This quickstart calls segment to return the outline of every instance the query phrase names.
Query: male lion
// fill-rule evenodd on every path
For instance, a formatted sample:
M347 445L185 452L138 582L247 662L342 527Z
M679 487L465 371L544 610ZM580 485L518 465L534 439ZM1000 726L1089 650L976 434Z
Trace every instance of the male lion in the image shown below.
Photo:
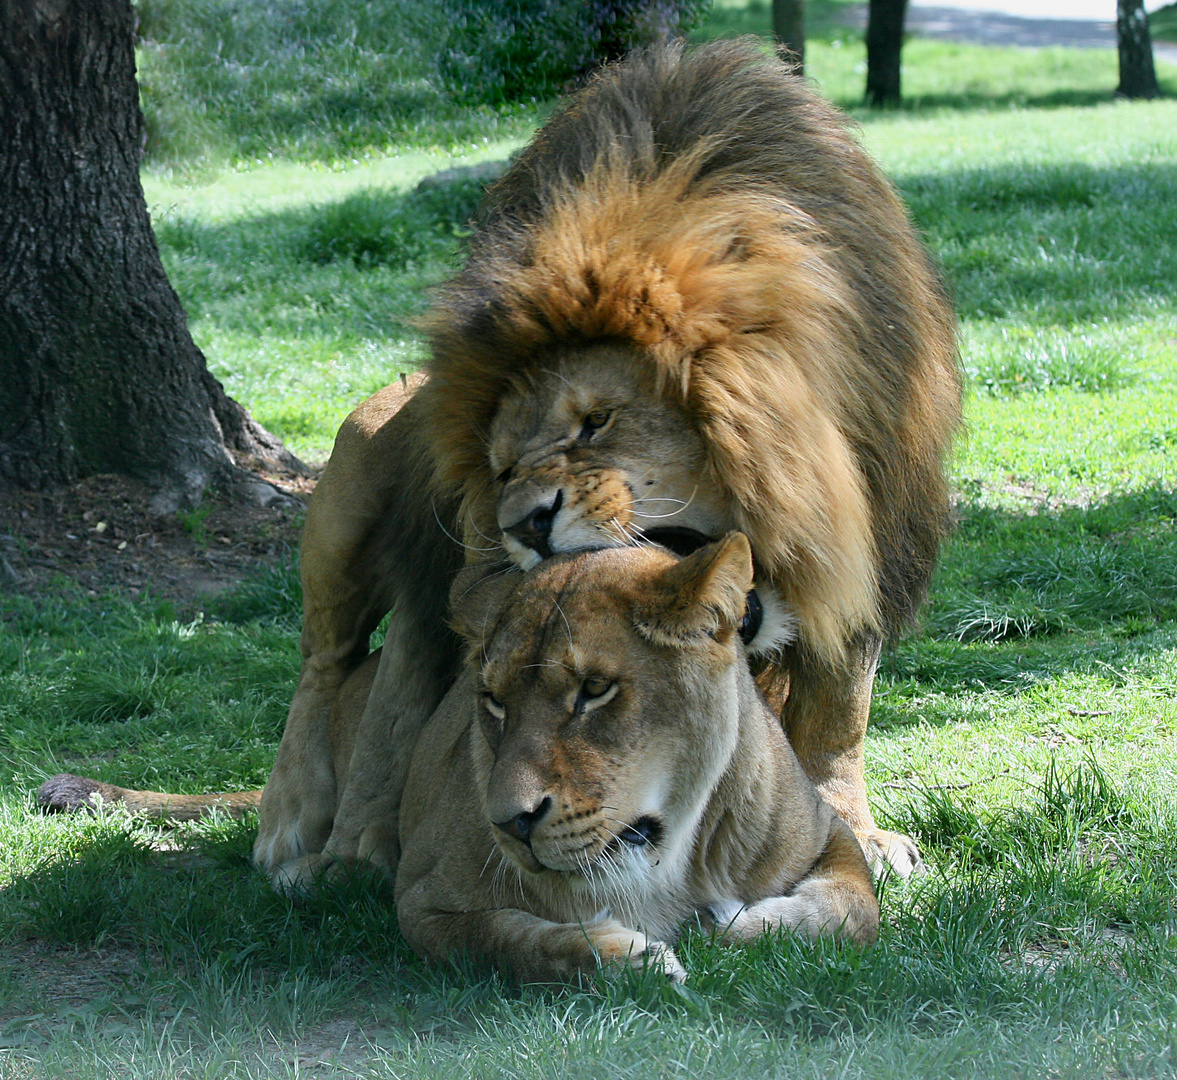
M467 665L417 739L399 811L400 863L386 868L395 876L398 919L405 938L420 955L440 962L462 954L489 959L528 981L571 980L604 964L656 965L674 980L686 975L670 947L685 921L699 919L726 940L748 940L776 927L867 942L876 937L879 914L869 871L856 838L807 779L749 670L743 637L753 650L775 647L791 630L790 623L762 619L749 595L754 578L747 537L735 532L681 560L660 547L613 549L553 557L525 575L490 566L470 568L455 581L456 626L467 642ZM257 794L195 797L133 792L64 775L46 783L41 798L51 804L90 802L85 788L141 811L186 818L211 805L242 806ZM353 749L378 663L373 657L344 682L329 723L335 766L342 778L357 764Z
M506 554L523 568L559 552L661 541L684 551L738 528L752 540L759 592L787 606L797 621L797 641L757 674L808 776L858 836L872 865L910 874L920 859L910 839L877 829L867 803L862 762L872 683L882 639L907 624L923 600L948 516L943 461L959 422L960 396L951 306L895 192L846 129L844 118L755 43L728 41L689 51L678 45L639 52L603 72L565 104L485 196L463 270L441 290L426 323L431 350L426 379L378 392L346 420L309 510L302 546L304 666L263 802L255 860L277 880L300 882L336 860L396 863L394 816L416 734L453 680L460 645L441 620L448 584L463 562ZM391 609L389 630L345 785L333 770L327 721L337 689L367 654L370 633Z

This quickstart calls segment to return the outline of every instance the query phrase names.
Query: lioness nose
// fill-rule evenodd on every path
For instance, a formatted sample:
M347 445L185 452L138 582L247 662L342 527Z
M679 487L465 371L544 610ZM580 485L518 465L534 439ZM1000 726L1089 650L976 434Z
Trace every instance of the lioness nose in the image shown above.
M550 535L554 520L563 503L563 490L557 490L550 502L532 508L528 513L513 524L506 527L503 531L515 537L542 557L547 558L553 554L550 544Z
M526 844L530 847L530 838L534 828L550 810L552 803L551 796L545 796L539 804L531 811L524 811L505 821L495 823L496 827Z

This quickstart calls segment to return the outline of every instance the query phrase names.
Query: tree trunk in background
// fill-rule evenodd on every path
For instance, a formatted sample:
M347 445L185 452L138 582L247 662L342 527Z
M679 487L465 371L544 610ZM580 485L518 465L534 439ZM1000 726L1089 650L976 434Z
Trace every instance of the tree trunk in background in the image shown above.
M773 18L773 30L779 47L787 49L795 63L795 69L798 74L804 74L805 31L804 24L804 0L773 0L772 8Z
M1156 79L1148 20L1143 0L1117 0L1117 24L1119 67L1119 79L1118 94L1130 98L1152 98L1158 96L1159 88Z
M207 486L241 486L237 494L264 501L279 494L240 465L302 473L305 468L223 391L191 338L180 302L168 281L154 239L139 177L142 131L133 53L134 17L130 0L0 0L0 317L0 487L44 489L97 473L116 472L142 479L157 492L156 507L161 511L197 501Z
M907 0L870 0L866 36L867 68L865 101L867 105L875 107L898 105L901 95L901 56Z

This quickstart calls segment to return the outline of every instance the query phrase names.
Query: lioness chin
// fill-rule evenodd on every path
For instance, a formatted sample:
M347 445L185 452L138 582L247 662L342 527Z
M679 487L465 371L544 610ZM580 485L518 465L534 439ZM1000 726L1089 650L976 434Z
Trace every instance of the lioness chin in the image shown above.
M562 981L590 975L602 965L654 966L676 981L686 976L671 946L685 922L699 920L726 941L744 941L778 928L869 943L877 934L878 909L869 871L856 838L810 783L750 674L741 630L756 648L775 647L788 624L751 628L752 559L746 537L734 533L682 560L659 548L627 548L551 558L527 574L472 567L455 581L456 626L468 649L466 667L417 739L399 813L400 862L393 867L400 930L417 953L440 962L464 955L491 961L526 981ZM375 657L352 675L337 698L332 719L337 770L345 776L377 664ZM101 787L105 799L128 798L139 811L189 816L203 800ZM50 796L80 781L59 776L44 786Z

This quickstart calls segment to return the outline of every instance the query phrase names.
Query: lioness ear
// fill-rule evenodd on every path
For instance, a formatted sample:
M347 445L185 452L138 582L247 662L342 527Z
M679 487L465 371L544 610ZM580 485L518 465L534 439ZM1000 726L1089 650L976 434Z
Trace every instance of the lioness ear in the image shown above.
M699 549L663 573L656 583L653 593L635 612L638 629L656 644L680 645L684 639L704 633L725 641L736 631L744 614L747 595L752 586L753 568L749 541L743 533L732 532L716 542Z
M474 648L480 647L493 628L501 611L521 579L521 574L513 564L503 561L470 565L459 571L450 589L449 603L451 627Z

